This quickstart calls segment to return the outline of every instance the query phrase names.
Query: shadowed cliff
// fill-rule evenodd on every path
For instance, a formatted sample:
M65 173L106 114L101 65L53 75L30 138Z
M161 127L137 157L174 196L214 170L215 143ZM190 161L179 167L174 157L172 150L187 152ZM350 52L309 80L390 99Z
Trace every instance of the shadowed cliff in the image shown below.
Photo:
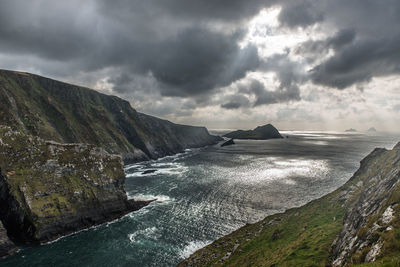
M62 143L87 143L102 147L111 153L121 154L125 162L132 162L156 158L181 152L187 148L200 147L213 144L221 140L221 138L210 135L206 128L175 124L171 122L142 114L133 109L128 102L115 96L105 95L89 89L57 81L28 73L0 70L0 125L7 125L17 130L48 140L52 140Z

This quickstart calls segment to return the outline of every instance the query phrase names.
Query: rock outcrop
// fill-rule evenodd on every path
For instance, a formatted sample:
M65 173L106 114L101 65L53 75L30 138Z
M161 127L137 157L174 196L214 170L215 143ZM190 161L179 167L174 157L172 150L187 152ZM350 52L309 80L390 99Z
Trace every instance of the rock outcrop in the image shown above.
M114 96L105 95L93 90L57 81L28 73L0 70L0 125L7 125L16 130L35 136L39 136L46 140L51 140L62 143L86 143L101 147L113 154L121 154L125 162L133 162L161 157L181 152L185 149L213 144L221 140L220 137L210 135L206 128L180 125L139 113L126 101Z
M27 244L47 242L62 236L91 226L115 219L125 214L138 209L148 204L148 202L128 200L124 188L125 177L121 157L107 153L104 149L86 144L62 144L51 141L51 142L16 131L6 126L0 126L0 165L1 169L0 182L0 217L11 239Z
M270 216L255 224L247 225L201 249L179 264L179 266L335 266L350 266L354 264L374 263L370 266L400 266L400 242L400 143L391 150L376 149L361 162L359 170L345 184L335 191L319 199L313 201L299 208L290 209L283 213Z
M12 241L8 238L6 229L4 227L2 223L0 221L0 258L2 258L13 254L17 252L18 250L17 248Z
M222 147L233 145L235 144L234 139L231 138L231 139L221 144L221 148Z
M263 140L279 138L283 138L279 132L273 125L269 124L262 126L258 126L258 127L252 130L240 130L234 131L224 135L224 137L226 137L236 139L246 139L259 140Z
M343 227L337 238L332 246L332 252L333 266L343 266L350 263L371 262L376 260L379 255L390 255L392 249L392 238L396 238L396 234L400 236L400 190L399 186L400 176L400 144L390 151L383 149L376 149L362 161L359 169L349 181L353 185L348 187L344 193L348 196L347 205L347 210L343 222ZM400 245L397 249L400 254ZM385 254L384 249L388 250Z

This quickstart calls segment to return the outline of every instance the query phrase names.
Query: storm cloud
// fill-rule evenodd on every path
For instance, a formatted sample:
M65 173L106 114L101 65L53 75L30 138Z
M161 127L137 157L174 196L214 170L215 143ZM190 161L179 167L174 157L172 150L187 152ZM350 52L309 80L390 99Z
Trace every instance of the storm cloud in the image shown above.
M99 90L124 97L141 110L157 115L171 114L171 118L192 114L198 108L210 108L237 113L254 108L259 108L274 104L288 104L302 101L305 88L317 87L340 92L368 84L376 78L400 74L400 2L396 0L248 0L189 1L185 0L114 0L62 1L40 0L26 1L0 1L0 67L35 72L58 79L94 87ZM259 17L264 11L268 14L254 25L254 19ZM270 17L276 13L276 21Z

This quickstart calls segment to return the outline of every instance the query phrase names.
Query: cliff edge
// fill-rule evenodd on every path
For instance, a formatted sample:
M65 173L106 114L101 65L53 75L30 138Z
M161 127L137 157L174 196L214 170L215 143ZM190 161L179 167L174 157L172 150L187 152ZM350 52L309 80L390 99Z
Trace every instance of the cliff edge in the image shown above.
M319 199L313 201L299 208L290 209L283 213L270 216L255 224L247 225L201 249L179 264L179 266L329 266L349 266L359 264L363 266L400 266L400 143L391 150L376 149L361 161L360 167L348 182L335 191Z
M7 230L8 235L12 240L27 244L48 242L62 236L91 226L115 219L123 215L147 205L149 202L128 200L124 188L125 177L121 157L107 153L104 149L86 144L62 144L27 135L18 131L13 131L9 126L0 126L0 218Z
M210 145L222 140L220 137L210 135L206 128L175 124L171 122L139 113L126 101L118 97L102 94L94 90L58 81L32 74L4 70L0 70L0 125L7 125L14 129L34 136L38 136L46 140L51 140L62 143L87 143L103 148L109 153L122 155L124 161L128 163L157 158L181 152L185 149Z

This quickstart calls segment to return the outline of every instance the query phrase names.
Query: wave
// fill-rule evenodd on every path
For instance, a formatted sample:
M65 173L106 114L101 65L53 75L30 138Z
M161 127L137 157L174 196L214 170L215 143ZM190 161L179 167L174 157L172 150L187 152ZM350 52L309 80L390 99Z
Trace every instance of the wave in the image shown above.
M175 199L171 197L165 195L161 195L143 194L136 194L131 196L129 193L127 193L128 199L134 199L147 201L145 200L151 200L158 199L154 202L157 203L162 203L171 202L175 201ZM152 205L150 204L155 203L153 202L149 204Z
M192 241L187 245L179 252L179 256L183 259L188 258L191 254L200 249L212 243L212 241L202 241L198 240L200 241Z
M126 176L127 178L136 177L145 177L161 175L181 175L187 171L188 167L185 166L181 163L174 162L171 162L167 163L156 163L151 165L143 166L142 166L131 173L127 173ZM155 170L154 172L148 173L142 173L148 170Z
M131 234L128 234L128 237L131 243L141 242L139 241L142 239L151 239L156 240L159 236L158 229L155 227L152 227L141 230L139 230Z

